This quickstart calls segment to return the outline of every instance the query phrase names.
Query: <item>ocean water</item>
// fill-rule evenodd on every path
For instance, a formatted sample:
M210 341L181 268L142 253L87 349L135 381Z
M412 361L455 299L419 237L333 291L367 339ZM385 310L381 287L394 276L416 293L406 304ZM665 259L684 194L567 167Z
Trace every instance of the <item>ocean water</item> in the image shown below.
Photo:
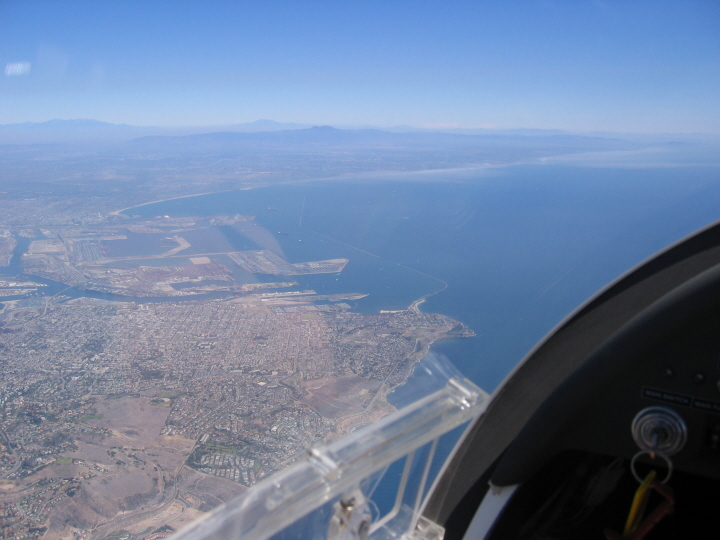
M342 273L335 275L296 276L302 288L312 288L320 293L363 292L369 296L354 303L354 310L365 313L406 308L412 301L429 294L421 310L449 315L476 331L476 337L437 342L432 350L446 355L461 372L490 392L542 337L595 292L660 249L720 217L720 168L712 166L626 168L547 164L478 170L382 176L291 184L166 201L133 209L131 213L146 216L197 216L249 214L256 220L218 228L235 249L270 249L293 263L332 258L347 258L351 260ZM193 250L203 251L201 243L193 243Z

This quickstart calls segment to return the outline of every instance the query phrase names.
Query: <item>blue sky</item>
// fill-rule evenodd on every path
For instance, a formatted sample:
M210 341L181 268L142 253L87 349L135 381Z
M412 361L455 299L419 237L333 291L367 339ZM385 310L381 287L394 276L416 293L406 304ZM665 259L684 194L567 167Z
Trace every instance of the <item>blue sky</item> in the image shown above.
M519 128L555 128L577 131L720 133L720 1L470 1L232 1L65 1L1 0L0 65L0 123L82 118L141 125L219 125L246 122L261 118L314 124L391 126L396 125Z

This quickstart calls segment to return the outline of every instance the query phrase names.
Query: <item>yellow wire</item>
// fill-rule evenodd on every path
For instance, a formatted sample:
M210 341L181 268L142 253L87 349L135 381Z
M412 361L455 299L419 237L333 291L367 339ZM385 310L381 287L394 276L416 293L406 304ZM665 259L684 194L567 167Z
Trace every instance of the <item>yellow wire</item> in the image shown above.
M624 531L624 535L634 532L637 528L644 512L649 494L649 489L656 476L656 472L652 470L640 485L635 494L626 523Z

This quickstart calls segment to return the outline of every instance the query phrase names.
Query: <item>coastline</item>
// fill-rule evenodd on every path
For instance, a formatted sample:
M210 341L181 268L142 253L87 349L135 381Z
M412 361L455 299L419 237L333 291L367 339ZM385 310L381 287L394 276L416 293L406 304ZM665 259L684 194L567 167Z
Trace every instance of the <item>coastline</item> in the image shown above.
M379 178L396 182L406 181L403 177L416 175L421 176L437 174L460 174L480 172L520 165L532 164L540 161L538 158L528 161L521 161L509 163L484 163L463 167L454 167L433 169L411 170L387 170L371 171L343 174L328 177L294 180L280 180L273 182L267 181L236 188L177 196L143 203L110 212L106 215L120 217L125 211L145 206L179 199L237 191L245 191L267 186L276 185L299 184L330 181L374 180Z
M447 282L437 277L399 263L396 264L406 269L417 273L442 283L442 287L435 291L424 295L411 303L407 309L415 313L422 313L419 307L423 303L430 297L440 293L447 289L449 285Z
M107 214L108 216L127 217L129 216L123 216L123 212L136 208L169 201L199 196L210 195L219 193L223 193L253 189L253 187L247 187L245 188L241 188L226 190L215 191L171 197L166 199L157 200L139 204L110 212Z
M423 313L420 309L421 304L425 302L427 298L427 297L424 296L419 299L412 302L408 308L408 311L411 311L415 313Z

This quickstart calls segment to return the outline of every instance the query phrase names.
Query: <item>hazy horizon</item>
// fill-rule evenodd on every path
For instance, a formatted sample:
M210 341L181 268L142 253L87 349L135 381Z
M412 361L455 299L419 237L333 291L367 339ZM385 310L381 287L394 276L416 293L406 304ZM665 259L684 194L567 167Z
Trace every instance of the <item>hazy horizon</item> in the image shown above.
M300 5L284 1L256 4L170 2L138 3L30 2L7 1L0 8L4 30L0 40L0 60L6 76L0 78L0 124L84 118L119 124L170 128L238 125L264 118L299 124L389 128L411 126L420 129L556 129L577 133L720 133L720 31L720 5L707 2L457 2L450 8L439 3L373 2L339 4L320 1Z
M181 125L139 124L108 122L92 118L52 118L44 121L32 121L0 123L0 127L27 126L39 127L54 124L64 124L68 126L73 124L92 123L116 127L124 127L166 130L197 130L232 128L253 128L255 132L303 129L308 129L314 127L330 127L340 130L371 130L407 132L472 133L485 132L491 133L516 132L538 133L542 134L551 133L586 136L610 136L614 135L629 136L649 136L653 137L672 136L706 136L717 137L720 133L692 131L660 132L594 130L581 130L563 129L551 127L543 128L526 127L504 128L500 127L446 126L433 126L405 124L401 125L337 124L325 124L321 122L298 123L298 122L260 118L255 120L222 124L187 124Z

